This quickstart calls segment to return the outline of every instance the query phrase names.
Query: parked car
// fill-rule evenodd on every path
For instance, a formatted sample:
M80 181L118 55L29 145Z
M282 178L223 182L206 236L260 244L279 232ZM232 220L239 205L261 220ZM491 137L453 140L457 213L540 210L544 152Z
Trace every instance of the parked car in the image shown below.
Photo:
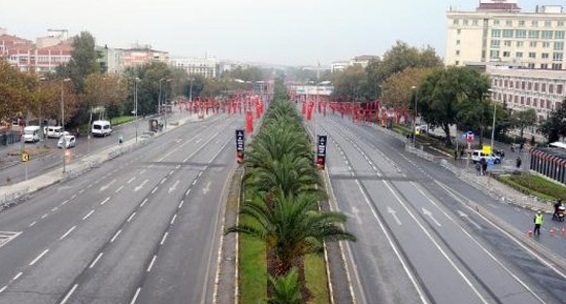
M40 127L38 126L26 126L24 129L23 134L24 142L28 143L29 142L38 142L40 139Z
M486 162L488 162L492 159L495 164L497 164L501 163L501 157L493 153L489 154L491 155L486 154L481 150L474 150L473 149L471 158L474 163L480 162L482 160L480 159L485 159Z
M45 133L48 138L60 138L63 134L63 127L59 126L46 126L48 127L44 127L44 135Z
M66 133L64 136L61 136L57 144L58 149L59 148L63 148L64 144L67 148L75 147L76 143L76 141L75 136L71 135L67 132Z
M104 137L108 135L111 135L112 131L112 127L109 121L101 120L97 120L99 121L94 121L92 125L91 132L93 136Z
M424 124L422 125L417 125L415 128L415 130L421 133L428 133L428 125Z

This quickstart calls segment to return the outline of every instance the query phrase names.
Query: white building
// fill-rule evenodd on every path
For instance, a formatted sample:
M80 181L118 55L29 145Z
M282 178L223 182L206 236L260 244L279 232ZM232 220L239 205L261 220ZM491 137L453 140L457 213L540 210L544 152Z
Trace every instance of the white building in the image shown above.
M512 68L505 66L486 65L486 71L490 76L491 81L492 99L499 102L506 104L508 108L519 110L534 109L537 113L537 117L539 122L544 120L548 117L549 113L558 107L563 101L566 96L566 72L555 70L538 70L519 68Z
M480 0L479 6L473 11L466 11L450 8L447 14L447 42L445 64L450 65L464 66L467 62L498 62L521 63L530 68L543 69L566 69L564 54L566 12L564 13L562 6L538 6L534 12L522 12L515 0Z
M202 58L178 58L170 60L170 64L175 67L185 70L189 75L200 75L206 78L215 78L217 75L217 68L218 62L215 57L206 57Z

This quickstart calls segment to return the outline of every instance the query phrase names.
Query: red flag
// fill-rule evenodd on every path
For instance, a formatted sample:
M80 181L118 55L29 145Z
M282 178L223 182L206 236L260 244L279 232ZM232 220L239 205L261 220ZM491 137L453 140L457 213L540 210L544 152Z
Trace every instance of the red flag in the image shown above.
M246 114L246 132L251 135L253 132L253 115L251 111L248 111Z

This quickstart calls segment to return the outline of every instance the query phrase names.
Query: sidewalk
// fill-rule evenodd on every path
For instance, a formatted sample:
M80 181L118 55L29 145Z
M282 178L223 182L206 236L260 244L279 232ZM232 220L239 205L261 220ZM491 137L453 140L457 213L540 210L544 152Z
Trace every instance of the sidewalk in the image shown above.
M11 207L28 198L29 195L54 184L74 178L92 169L97 167L102 163L134 150L151 142L153 137L159 136L191 121L199 120L196 114L191 114L188 116L171 121L164 131L157 133L153 136L141 136L138 140L132 139L126 141L120 145L108 147L97 153L83 158L66 165L66 171L64 174L61 167L54 169L47 173L19 183L7 186L0 187L0 211Z

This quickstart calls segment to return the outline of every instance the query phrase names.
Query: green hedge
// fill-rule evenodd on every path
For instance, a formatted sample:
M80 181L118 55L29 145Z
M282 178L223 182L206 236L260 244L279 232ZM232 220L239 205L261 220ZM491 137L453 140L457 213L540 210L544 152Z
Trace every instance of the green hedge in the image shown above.
M543 200L550 201L554 201L558 199L566 200L566 187L559 185L539 176L530 174L521 174L517 175L502 175L497 177L498 180L504 183L525 194L535 196Z

